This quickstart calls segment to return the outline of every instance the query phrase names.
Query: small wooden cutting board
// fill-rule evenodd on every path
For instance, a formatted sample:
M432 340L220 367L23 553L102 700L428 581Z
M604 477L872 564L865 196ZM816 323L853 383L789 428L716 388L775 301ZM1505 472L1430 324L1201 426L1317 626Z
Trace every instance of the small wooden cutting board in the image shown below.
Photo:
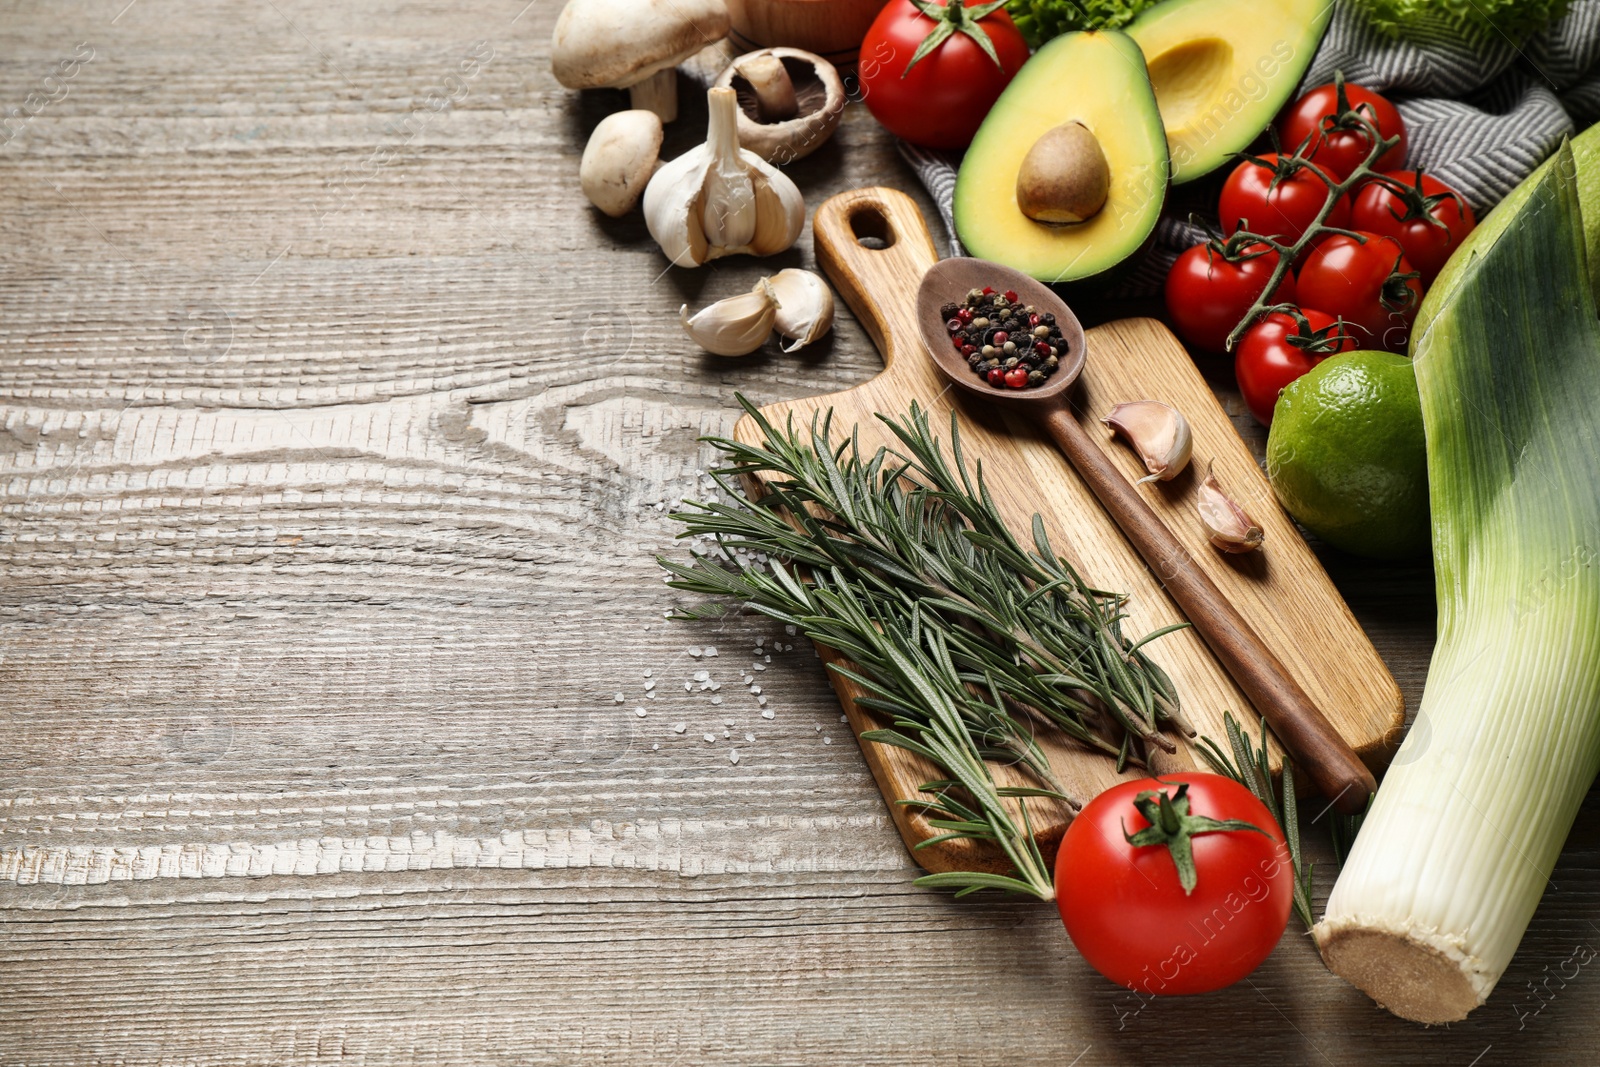
M1142 318L1114 321L1087 331L1088 362L1074 394L1074 412L1133 482L1145 473L1136 456L1098 421L1119 401L1158 400L1179 409L1191 422L1194 450L1190 468L1172 482L1140 485L1139 491L1221 590L1248 619L1342 736L1374 770L1381 769L1397 743L1405 712L1399 688L1317 559L1278 504L1264 475L1184 348L1160 322ZM981 460L988 487L1011 526L1025 541L1034 512L1042 515L1054 547L1094 586L1131 593L1125 632L1137 636L1184 619L1158 581L1043 431L1020 415L1008 415L948 386L924 349L916 319L917 286L938 258L921 212L910 198L892 189L869 188L838 195L819 206L813 222L817 260L883 354L886 369L874 379L847 391L768 406L762 412L779 426L792 414L798 425L808 425L813 413L832 408L841 434L857 424L864 448L892 443L876 414L904 415L913 400L929 411L933 428L947 428L954 410L969 464ZM1259 729L1255 712L1200 638L1189 628L1158 639L1150 654L1173 678L1185 716L1198 732L1226 744L1222 716L1230 710L1252 729ZM919 798L918 786L943 775L906 750L863 741L862 749L908 848L937 834L917 810L894 801ZM1195 509L1197 484L1211 462L1219 480L1266 532L1264 552L1225 557L1209 545ZM1049 736L1040 738L1055 771L1071 794L1083 802L1119 779L1111 760ZM929 871L1008 869L998 849L955 840L915 851L917 861ZM1050 857L1066 827L1067 812L1043 803L1029 802L1040 845ZM856 734L886 725L879 716L856 705L857 687L833 673L833 683ZM1206 767L1190 743L1180 741L1178 754L1153 758L1156 771ZM741 442L760 441L754 422L746 417L733 431ZM1276 772L1282 753L1273 746Z

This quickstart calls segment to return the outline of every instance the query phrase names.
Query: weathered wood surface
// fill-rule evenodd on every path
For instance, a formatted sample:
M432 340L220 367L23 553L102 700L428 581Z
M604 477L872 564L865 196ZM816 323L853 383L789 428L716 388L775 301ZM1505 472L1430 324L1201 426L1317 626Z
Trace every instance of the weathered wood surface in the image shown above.
M699 433L731 429L735 388L763 403L845 388L875 374L879 357L851 320L813 353L722 361L693 352L675 324L676 307L744 290L762 266L745 260L666 274L637 217L612 223L585 209L573 177L583 136L622 97L569 95L549 78L546 51L555 0L440 6L118 0L0 7L0 110L39 108L0 148L0 1064L645 1063L1579 1063L1600 1060L1600 978L1562 962L1596 938L1600 817L1586 809L1522 951L1491 1003L1463 1025L1427 1032L1386 1016L1324 970L1295 932L1251 982L1208 998L1142 1005L1088 973L1046 906L950 900L922 892L816 660L796 646L760 671L770 721L734 674L785 635L741 617L702 627L674 624L651 555L670 546L666 504L698 489ZM1366 567L1328 555L1335 578L1415 706L1431 640L1430 580L1418 570ZM810 202L868 182L920 192L868 116L853 107L834 143L792 169ZM697 139L704 112L691 104L668 138L673 153ZM709 669L722 690L684 692L695 669ZM809 236L777 265L808 264Z

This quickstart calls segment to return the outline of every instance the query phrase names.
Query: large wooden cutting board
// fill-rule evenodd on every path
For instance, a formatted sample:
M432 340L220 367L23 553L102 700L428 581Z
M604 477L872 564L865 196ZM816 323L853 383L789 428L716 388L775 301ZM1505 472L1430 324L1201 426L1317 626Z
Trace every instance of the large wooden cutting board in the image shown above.
M1376 771L1391 754L1403 722L1403 700L1396 684L1320 564L1276 502L1267 480L1181 344L1155 319L1126 319L1087 331L1088 361L1073 401L1080 419L1134 481L1144 473L1137 459L1097 421L1119 401L1159 399L1185 413L1192 425L1195 455L1189 470L1172 482L1147 484L1138 490L1271 647L1344 738ZM890 443L874 415L904 413L913 399L929 410L936 429L956 411L968 462L981 459L988 486L1016 532L1025 536L1034 512L1042 514L1055 547L1095 586L1132 593L1127 633L1140 634L1184 619L1179 610L1049 439L1020 415L1008 415L948 387L923 347L914 315L918 284L937 256L921 213L909 196L875 187L841 194L818 207L814 221L817 261L884 354L884 373L852 390L763 408L776 424L793 414L801 425L816 411L832 408L842 433L858 423L864 446ZM1201 735L1223 740L1222 713L1232 711L1254 729L1259 723L1252 708L1195 632L1186 629L1159 639L1151 654L1173 677L1186 716ZM1265 551L1245 557L1224 556L1209 546L1195 510L1197 476L1213 461L1218 478L1266 532ZM935 835L920 813L893 801L917 798L919 784L942 776L921 758L902 750L864 741L862 749L909 848ZM1052 765L1073 796L1085 801L1118 779L1109 759L1045 738ZM999 853L969 842L947 842L915 852L918 862L931 871L1007 868ZM1030 803L1041 846L1051 856L1066 824L1066 812ZM833 683L856 734L885 724L855 704L856 687L835 674ZM1185 742L1176 754L1153 761L1159 771L1205 765ZM748 417L735 428L736 438L756 442L759 431Z

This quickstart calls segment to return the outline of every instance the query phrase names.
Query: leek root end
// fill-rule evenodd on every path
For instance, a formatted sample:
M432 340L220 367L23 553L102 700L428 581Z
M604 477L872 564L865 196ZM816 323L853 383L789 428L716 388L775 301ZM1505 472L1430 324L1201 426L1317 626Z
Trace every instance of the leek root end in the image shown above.
M1327 968L1370 996L1379 1006L1402 1018L1430 1025L1460 1021L1484 1001L1458 956L1405 934L1365 926L1343 925L1332 927L1323 922L1313 931Z

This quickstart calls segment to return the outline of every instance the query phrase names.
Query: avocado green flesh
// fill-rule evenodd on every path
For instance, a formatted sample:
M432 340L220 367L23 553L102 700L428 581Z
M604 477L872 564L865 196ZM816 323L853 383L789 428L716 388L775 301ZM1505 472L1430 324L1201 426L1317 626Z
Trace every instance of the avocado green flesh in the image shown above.
M954 216L959 237L972 256L994 260L1048 283L1083 281L1101 274L1141 249L1154 230L1166 194L1168 167L1165 136L1140 52L1131 39L1118 31L1073 32L1051 40L1022 68L993 107L963 159L954 194ZM1017 175L1028 150L1048 131L1066 122L1080 122L1098 141L1111 173L1106 202L1096 214L1079 224L1040 223L1023 214L1017 203Z
M1143 51L1167 135L1174 183L1191 181L1229 162L1261 133L1296 89L1320 43L1333 7L1327 0L1168 0L1142 13L1126 30Z

